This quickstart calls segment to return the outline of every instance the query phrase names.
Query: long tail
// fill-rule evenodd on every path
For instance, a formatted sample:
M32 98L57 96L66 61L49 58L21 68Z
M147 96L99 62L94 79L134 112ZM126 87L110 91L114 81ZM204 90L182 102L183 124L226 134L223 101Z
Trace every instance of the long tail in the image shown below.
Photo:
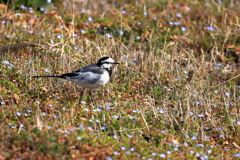
M45 77L58 78L63 78L60 76L34 76L31 78L36 78Z

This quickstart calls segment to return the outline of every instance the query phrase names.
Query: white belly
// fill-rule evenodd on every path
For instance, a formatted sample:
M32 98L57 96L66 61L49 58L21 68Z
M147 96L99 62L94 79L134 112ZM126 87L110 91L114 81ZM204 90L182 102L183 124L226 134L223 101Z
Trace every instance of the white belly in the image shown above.
M101 74L96 74L89 72L83 73L78 76L78 78L74 79L66 79L69 80L85 88L93 89L104 86L109 80L110 78L109 73L106 71L104 71L103 74L99 75Z
M100 82L97 82L99 86L100 87L105 85L110 79L110 78L109 74L106 70L103 75L101 77L99 81Z

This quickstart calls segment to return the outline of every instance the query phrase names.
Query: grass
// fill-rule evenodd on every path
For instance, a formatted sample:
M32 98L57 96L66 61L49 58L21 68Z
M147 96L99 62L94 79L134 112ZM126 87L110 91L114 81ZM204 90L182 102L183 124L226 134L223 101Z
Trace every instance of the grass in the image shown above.
M12 44L17 44L25 42L42 42L37 47L23 47L16 49L1 51L0 60L0 131L0 158L9 159L139 159L238 159L240 155L239 126L240 88L239 71L239 11L236 2L194 1L160 1L153 2L148 0L137 3L128 3L124 1L112 3L90 5L90 10L78 13L80 6L77 10L62 4L47 13L28 9L10 10L1 10L0 41L2 47ZM116 69L110 82L105 87L94 92L95 103L77 105L80 87L59 79L31 79L35 75L57 75L71 71L95 62L102 56L109 56L122 63ZM89 97L85 94L83 98L85 102ZM103 7L94 8L98 5Z

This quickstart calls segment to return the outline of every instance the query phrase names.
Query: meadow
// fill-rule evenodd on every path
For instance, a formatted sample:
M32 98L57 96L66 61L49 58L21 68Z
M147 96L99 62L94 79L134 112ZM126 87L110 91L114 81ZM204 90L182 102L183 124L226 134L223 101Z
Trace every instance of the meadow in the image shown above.
M212 159L240 159L240 29L240 2L236 1L206 0L158 0L143 0L135 1L121 0L83 1L83 3L73 3L67 0L60 3L48 1L46 7L27 6L18 2L14 4L0 4L0 134L0 159L87 159L91 160L138 159L199 159L203 160ZM65 80L48 78L36 79L31 78L37 75L58 75L71 72L89 64L96 63L99 58L107 55L122 64L115 67L111 80L107 85L93 92L93 101L89 100L88 90L84 95L80 105L78 103L79 93L82 88Z

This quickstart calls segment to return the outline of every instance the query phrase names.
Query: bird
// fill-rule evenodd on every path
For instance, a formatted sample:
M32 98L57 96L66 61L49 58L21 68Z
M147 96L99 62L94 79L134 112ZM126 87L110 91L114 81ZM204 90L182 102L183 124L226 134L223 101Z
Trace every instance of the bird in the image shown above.
M112 58L108 57L103 57L99 59L97 63L89 65L72 72L73 73L67 73L57 76L52 75L46 76L34 76L31 78L38 78L42 77L47 78L59 78L67 80L75 83L83 88L81 92L80 93L79 104L81 103L82 97L86 88L90 89L90 90L89 94L91 99L91 91L94 89L104 86L109 81L111 76L112 76L113 71L111 68L112 65L116 64L120 64L120 63L113 60Z

